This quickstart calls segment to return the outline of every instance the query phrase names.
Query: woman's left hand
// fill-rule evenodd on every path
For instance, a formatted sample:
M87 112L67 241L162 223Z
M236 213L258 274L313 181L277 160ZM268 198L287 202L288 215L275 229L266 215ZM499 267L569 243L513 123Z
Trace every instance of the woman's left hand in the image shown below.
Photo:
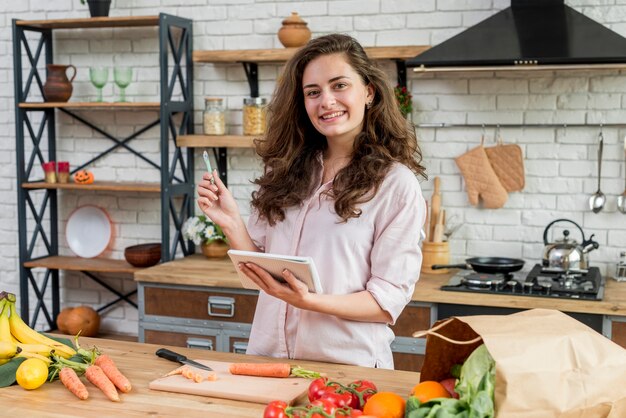
M283 271L282 276L287 283L282 283L278 281L268 272L254 263L241 263L239 266L242 272L258 285L265 293L280 299L298 308L303 308L307 297L310 293L307 286L299 280L287 269Z

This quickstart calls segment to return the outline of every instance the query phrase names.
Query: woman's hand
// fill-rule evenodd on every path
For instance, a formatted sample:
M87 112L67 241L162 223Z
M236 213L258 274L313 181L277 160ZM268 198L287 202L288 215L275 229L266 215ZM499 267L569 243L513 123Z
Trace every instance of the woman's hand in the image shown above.
M197 201L200 208L210 219L224 229L227 229L238 222L240 218L238 206L232 195L218 176L214 169L213 173L204 173L202 180L197 187L198 197ZM211 183L211 178L215 179L215 184Z
M264 269L253 263L239 263L240 270L253 281L266 293L282 300L295 307L301 308L305 308L307 299L311 295L306 285L295 277L290 271L285 269L282 273L282 276L287 283L282 283L278 281Z

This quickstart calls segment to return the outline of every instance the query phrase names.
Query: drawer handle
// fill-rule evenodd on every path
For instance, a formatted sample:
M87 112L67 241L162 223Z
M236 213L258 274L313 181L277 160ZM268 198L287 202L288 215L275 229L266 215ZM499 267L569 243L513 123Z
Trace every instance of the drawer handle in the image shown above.
M186 342L187 348L195 348L209 350L214 350L213 344L212 340L197 338L187 338Z
M214 296L210 296L208 299L208 313L210 316L221 317L234 317L235 313L235 299L230 297ZM221 310L217 312L213 311L216 309Z
M247 349L248 343L249 342L234 342L233 344L233 348L232 352L234 353L241 354L245 354Z

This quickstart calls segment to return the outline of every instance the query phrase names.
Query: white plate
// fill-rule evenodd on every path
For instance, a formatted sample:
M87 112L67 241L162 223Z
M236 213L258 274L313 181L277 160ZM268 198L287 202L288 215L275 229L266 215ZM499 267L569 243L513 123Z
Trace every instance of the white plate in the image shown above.
M98 256L106 249L110 242L112 233L112 229L110 220L106 212L102 209L98 207L90 205L86 205L78 208L70 215L66 227L66 238L71 251L80 257L87 258L92 258Z

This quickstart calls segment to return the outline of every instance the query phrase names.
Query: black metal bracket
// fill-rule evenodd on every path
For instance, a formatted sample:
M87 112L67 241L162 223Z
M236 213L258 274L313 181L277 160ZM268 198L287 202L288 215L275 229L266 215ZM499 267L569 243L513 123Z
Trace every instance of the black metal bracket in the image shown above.
M258 74L258 64L253 62L242 62L245 71L248 82L250 87L251 97L259 97Z
M406 61L404 60L395 60L397 73L397 82L400 87L406 87L407 85L407 70Z
M227 166L227 147L220 147L218 148L213 148L214 157L217 163L218 171L221 180L227 187L228 183L227 173L228 175Z
M80 271L85 275L112 293L119 297L118 298L98 308L96 312L100 312L119 302L124 301L126 302L135 308L138 309L137 303L129 299L129 297L137 293L137 289L125 294L122 293L105 282L96 276L87 271Z

